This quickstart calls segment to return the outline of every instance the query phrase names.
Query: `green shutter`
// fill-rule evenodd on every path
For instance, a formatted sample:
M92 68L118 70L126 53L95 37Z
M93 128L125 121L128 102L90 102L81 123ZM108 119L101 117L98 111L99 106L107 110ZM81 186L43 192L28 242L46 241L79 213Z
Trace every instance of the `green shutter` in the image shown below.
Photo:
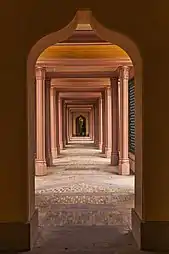
M133 78L129 80L129 87L128 85L129 93L128 92L129 99L129 152L133 153L134 155L135 153L135 91L134 78Z

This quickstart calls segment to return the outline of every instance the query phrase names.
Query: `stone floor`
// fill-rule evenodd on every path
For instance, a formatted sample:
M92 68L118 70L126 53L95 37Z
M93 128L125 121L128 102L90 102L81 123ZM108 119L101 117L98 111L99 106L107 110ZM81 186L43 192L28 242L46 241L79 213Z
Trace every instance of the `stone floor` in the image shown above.
M99 150L96 150L90 140L85 141L83 140L78 141L74 139L54 162L55 166L49 168L48 176L36 178L36 205L39 210L39 237L31 254L35 254L74 253L115 253L140 253L137 248L130 232L131 224L130 219L130 214L134 201L134 176L121 176L117 174L118 168L109 166L109 160L102 155Z

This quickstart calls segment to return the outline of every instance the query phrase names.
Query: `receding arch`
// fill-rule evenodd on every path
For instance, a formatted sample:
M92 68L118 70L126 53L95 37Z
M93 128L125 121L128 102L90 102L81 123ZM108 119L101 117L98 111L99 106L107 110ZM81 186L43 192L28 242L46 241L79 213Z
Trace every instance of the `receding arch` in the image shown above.
M76 136L86 136L86 117L81 114L80 115L76 117L76 122L75 120L76 124Z
M141 182L142 172L142 110L142 59L138 48L136 44L128 37L116 31L116 32L106 28L95 19L90 10L83 11L77 11L77 12L73 20L64 28L60 30L50 34L40 39L32 48L28 56L27 63L27 83L28 101L27 99L28 107L28 162L33 159L32 157L33 155L31 151L33 146L31 137L34 126L34 113L35 109L34 102L34 80L35 76L34 70L37 58L39 57L40 53L48 47L56 43L64 40L71 36L73 32L76 28L79 23L84 24L89 24L92 28L99 36L101 38L113 44L117 45L127 52L133 63L135 71L135 84L136 88L135 92L136 100L136 172L139 168L139 177ZM137 202L141 204L142 198L140 195L140 200Z

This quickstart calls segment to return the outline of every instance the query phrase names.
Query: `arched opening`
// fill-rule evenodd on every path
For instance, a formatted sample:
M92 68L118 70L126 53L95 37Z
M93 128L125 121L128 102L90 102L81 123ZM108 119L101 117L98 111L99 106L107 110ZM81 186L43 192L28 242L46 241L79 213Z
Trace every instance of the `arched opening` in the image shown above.
M135 150L136 158L136 171L139 166L139 171L141 175L142 159L142 92L141 88L142 70L142 63L139 51L134 43L127 37L116 32L111 31L102 26L92 15L91 12L87 12L86 19L87 24L90 24L92 28L99 36L105 40L110 42L115 45L117 45L126 51L129 55L132 60L135 71L135 82L136 90L135 88L136 102L136 146ZM28 113L29 117L28 121L30 134L33 135L33 127L32 116L34 116L35 107L33 105L32 99L32 95L34 95L34 70L36 61L41 52L51 45L64 40L71 36L73 32L78 24L80 17L80 11L76 16L74 20L64 29L40 39L32 49L28 57L27 74L28 103ZM82 127L79 123L79 116L76 120L76 134L81 135L86 132L85 128L86 122ZM29 139L29 146L28 157L32 159L32 144ZM134 204L139 206L142 201L142 197L140 195L140 200L137 200L138 203ZM136 178L136 186L142 180L137 178ZM67 133L69 131L63 128L63 133ZM86 119L81 116L84 124ZM62 115L66 114L64 111ZM95 121L97 122L97 118Z
M76 136L85 137L86 135L86 118L83 116L81 115L77 117L76 120Z

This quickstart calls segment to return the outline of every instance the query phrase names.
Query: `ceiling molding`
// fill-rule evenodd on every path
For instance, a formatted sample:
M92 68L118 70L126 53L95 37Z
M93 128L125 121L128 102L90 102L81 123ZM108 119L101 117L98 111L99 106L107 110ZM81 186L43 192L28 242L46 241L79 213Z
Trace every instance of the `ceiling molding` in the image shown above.
M83 108L88 107L86 108L90 108L94 105L88 104L83 104L85 103L81 104L77 105L78 104L72 104L66 101L64 102L66 103L68 108L75 108L76 107Z
M71 78L64 78L60 79L52 79L51 84L51 86L56 88L57 89L64 89L69 90L69 89L73 91L76 90L82 91L83 90L88 90L88 88L90 92L92 90L96 91L102 89L104 89L110 86L110 79L108 78Z
M96 66L111 67L115 67L123 65L129 66L133 66L132 61L128 58L124 57L120 57L120 58L109 59L105 58L100 58L98 62L98 59L88 59L84 58L78 59L72 59L68 58L62 59L45 59L39 60L36 62L36 66L39 67L44 67L48 68L51 67L55 68L65 66L75 66L73 67L80 66Z
M67 103L74 105L74 104L79 105L88 105L89 104L94 105L92 104L96 102L96 98L94 99L89 99L84 101L76 99L72 100L74 99L65 99L64 102Z
M85 71L83 72L47 72L46 74L46 78L52 78L50 79L61 78L106 78L117 77L119 76L119 72L113 71L99 71L101 72L93 71Z
M92 88L86 88L88 89L84 88L79 89L75 88L74 89L72 88L56 88L54 89L58 92L78 92L76 91L83 92L89 91L92 92L104 92L105 88L96 89Z

